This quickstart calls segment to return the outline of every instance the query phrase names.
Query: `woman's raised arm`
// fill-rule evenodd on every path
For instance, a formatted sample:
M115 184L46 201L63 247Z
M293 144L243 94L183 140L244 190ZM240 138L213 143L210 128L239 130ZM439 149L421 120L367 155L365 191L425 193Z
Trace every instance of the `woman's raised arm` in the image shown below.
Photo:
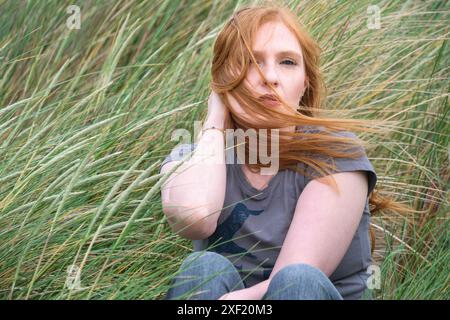
M161 194L163 212L167 217L173 231L183 237L191 240L208 238L215 230L224 202L226 185L225 146L224 134L217 130L207 130L200 137L191 158L184 163L173 172L167 181L162 187ZM208 116L202 128L214 126L223 129L228 115L228 111L217 94L213 90L208 101ZM180 161L171 161L162 166L161 173L165 173L175 166Z

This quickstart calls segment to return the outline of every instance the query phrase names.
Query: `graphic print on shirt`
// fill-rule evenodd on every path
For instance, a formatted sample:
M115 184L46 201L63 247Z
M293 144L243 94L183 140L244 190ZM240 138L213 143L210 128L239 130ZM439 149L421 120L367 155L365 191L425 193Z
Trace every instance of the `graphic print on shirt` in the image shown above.
M262 276L264 280L267 280L269 278L274 266L272 263L263 263L262 265L262 269L263 267L264 269L262 273Z
M233 209L229 217L223 221L220 225L218 225L216 230L209 238L209 244L217 245L212 249L218 253L226 252L233 254L246 253L242 256L239 256L239 258L246 256L256 259L254 255L247 251L247 249L241 247L231 240L236 232L241 228L247 218L251 215L257 215L261 214L265 210L251 210L247 208L244 204L238 203Z

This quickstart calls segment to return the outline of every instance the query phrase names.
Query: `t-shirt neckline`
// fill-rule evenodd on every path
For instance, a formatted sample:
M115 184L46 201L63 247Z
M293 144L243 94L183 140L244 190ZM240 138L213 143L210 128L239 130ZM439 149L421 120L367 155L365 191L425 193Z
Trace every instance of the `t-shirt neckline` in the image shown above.
M245 174L242 169L239 163L235 162L234 167L239 180L247 196L258 199L258 200L266 198L276 186L279 182L279 179L281 174L280 170L274 175L267 185L267 186L260 190L259 190L252 186L245 176Z

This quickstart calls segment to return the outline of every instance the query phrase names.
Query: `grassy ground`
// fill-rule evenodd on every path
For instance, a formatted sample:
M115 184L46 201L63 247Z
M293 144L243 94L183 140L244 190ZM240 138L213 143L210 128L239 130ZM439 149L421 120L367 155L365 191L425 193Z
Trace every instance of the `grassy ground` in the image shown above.
M209 87L212 46L218 31L236 7L250 2L234 1L78 1L81 12L81 29L69 29L65 21L72 15L65 10L76 1L0 1L0 299L159 299L165 294L169 281L191 248L190 242L172 234L161 210L159 188L164 178L158 175L160 162L177 142L169 140L174 128L193 129L193 123L205 114ZM416 216L414 225L392 212L384 212L371 220L378 233L374 259L382 270L381 287L374 292L377 299L449 299L449 249L448 162L450 157L448 113L449 84L448 43L449 2L445 1L376 1L381 10L381 29L367 28L369 1L330 1L294 1L291 7L298 8L300 18L323 48L323 68L329 92L325 107L352 118L381 118L395 121L388 132L359 136L373 145L366 150L379 176L378 188L424 212ZM78 267L81 275L78 285L73 271Z

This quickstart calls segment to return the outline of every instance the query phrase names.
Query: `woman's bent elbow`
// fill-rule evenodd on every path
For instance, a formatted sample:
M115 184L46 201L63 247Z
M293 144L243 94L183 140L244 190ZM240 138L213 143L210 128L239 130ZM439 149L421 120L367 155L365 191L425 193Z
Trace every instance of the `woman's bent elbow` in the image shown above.
M191 240L198 240L205 239L212 235L216 228L218 222L211 221L210 217L201 210L193 212L187 209L180 212L180 208L178 208L178 212L174 212L174 210L163 210L166 215L170 225L173 232L179 235L184 238Z

